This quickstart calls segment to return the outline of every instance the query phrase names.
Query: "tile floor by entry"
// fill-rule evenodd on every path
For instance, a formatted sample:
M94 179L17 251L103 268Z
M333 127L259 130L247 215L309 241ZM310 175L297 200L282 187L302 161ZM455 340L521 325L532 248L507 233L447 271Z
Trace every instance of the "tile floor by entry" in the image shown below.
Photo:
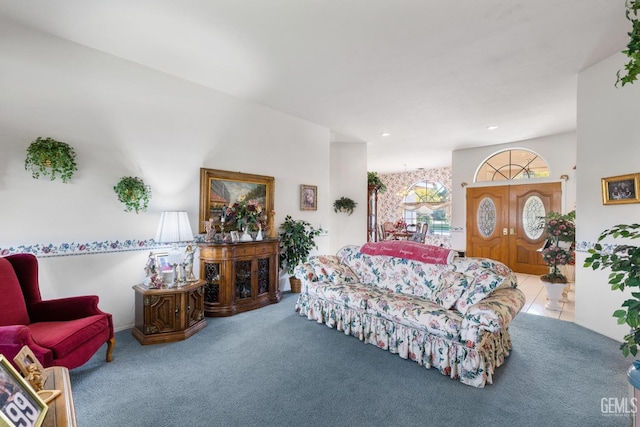
M540 281L539 276L516 273L518 280L518 288L526 295L526 301L524 306L521 311L531 314L540 315L562 320L575 322L575 284L570 282L570 287L571 291L567 293L567 298L568 302L562 303L562 311L552 311L545 308L547 302L544 284Z

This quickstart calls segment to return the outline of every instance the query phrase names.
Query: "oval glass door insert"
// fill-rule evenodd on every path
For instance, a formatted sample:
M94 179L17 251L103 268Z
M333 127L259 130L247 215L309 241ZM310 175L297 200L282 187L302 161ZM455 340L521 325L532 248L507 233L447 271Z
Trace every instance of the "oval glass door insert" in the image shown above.
M496 207L492 199L485 197L480 203L478 207L477 216L477 224L478 230L483 237L490 237L494 232L496 227L497 221L497 214Z
M526 236L532 240L538 240L542 235L544 230L541 224L546 214L545 208L542 200L537 196L530 196L525 202L522 215L523 228Z

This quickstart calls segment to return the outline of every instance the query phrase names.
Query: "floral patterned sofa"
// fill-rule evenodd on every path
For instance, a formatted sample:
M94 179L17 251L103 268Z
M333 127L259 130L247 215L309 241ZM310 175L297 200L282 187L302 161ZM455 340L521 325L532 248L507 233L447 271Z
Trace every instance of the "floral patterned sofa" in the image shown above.
M443 374L470 386L483 387L487 383L491 384L494 370L503 364L512 347L508 326L526 302L523 294L517 287L517 279L508 267L497 261L481 258L458 258L443 264L435 264L394 256L362 254L360 246L345 246L334 256L315 256L296 268L294 275L302 281L302 290L295 307L299 314L376 346L417 362L427 368L435 367Z

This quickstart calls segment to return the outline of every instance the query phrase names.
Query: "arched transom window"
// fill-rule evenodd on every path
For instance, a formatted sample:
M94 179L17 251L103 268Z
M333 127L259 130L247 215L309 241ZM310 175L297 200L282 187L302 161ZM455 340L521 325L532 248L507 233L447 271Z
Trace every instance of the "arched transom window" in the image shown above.
M535 153L531 151L523 149L513 149L499 152L493 155L484 162L478 170L475 178L475 182L527 179L540 178L549 176L549 169L546 161Z

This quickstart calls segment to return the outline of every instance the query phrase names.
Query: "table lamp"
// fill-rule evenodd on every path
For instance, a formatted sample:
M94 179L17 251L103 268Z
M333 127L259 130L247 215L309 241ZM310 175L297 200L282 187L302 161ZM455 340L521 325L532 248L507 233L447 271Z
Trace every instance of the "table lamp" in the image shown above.
M177 242L188 242L193 241L194 237L192 232L187 213L183 211L168 211L162 212L159 225L154 240L159 243L171 243L173 244L168 254L168 261L173 269L173 285L184 282L184 276L178 266L182 267L183 261L182 254L178 248Z

